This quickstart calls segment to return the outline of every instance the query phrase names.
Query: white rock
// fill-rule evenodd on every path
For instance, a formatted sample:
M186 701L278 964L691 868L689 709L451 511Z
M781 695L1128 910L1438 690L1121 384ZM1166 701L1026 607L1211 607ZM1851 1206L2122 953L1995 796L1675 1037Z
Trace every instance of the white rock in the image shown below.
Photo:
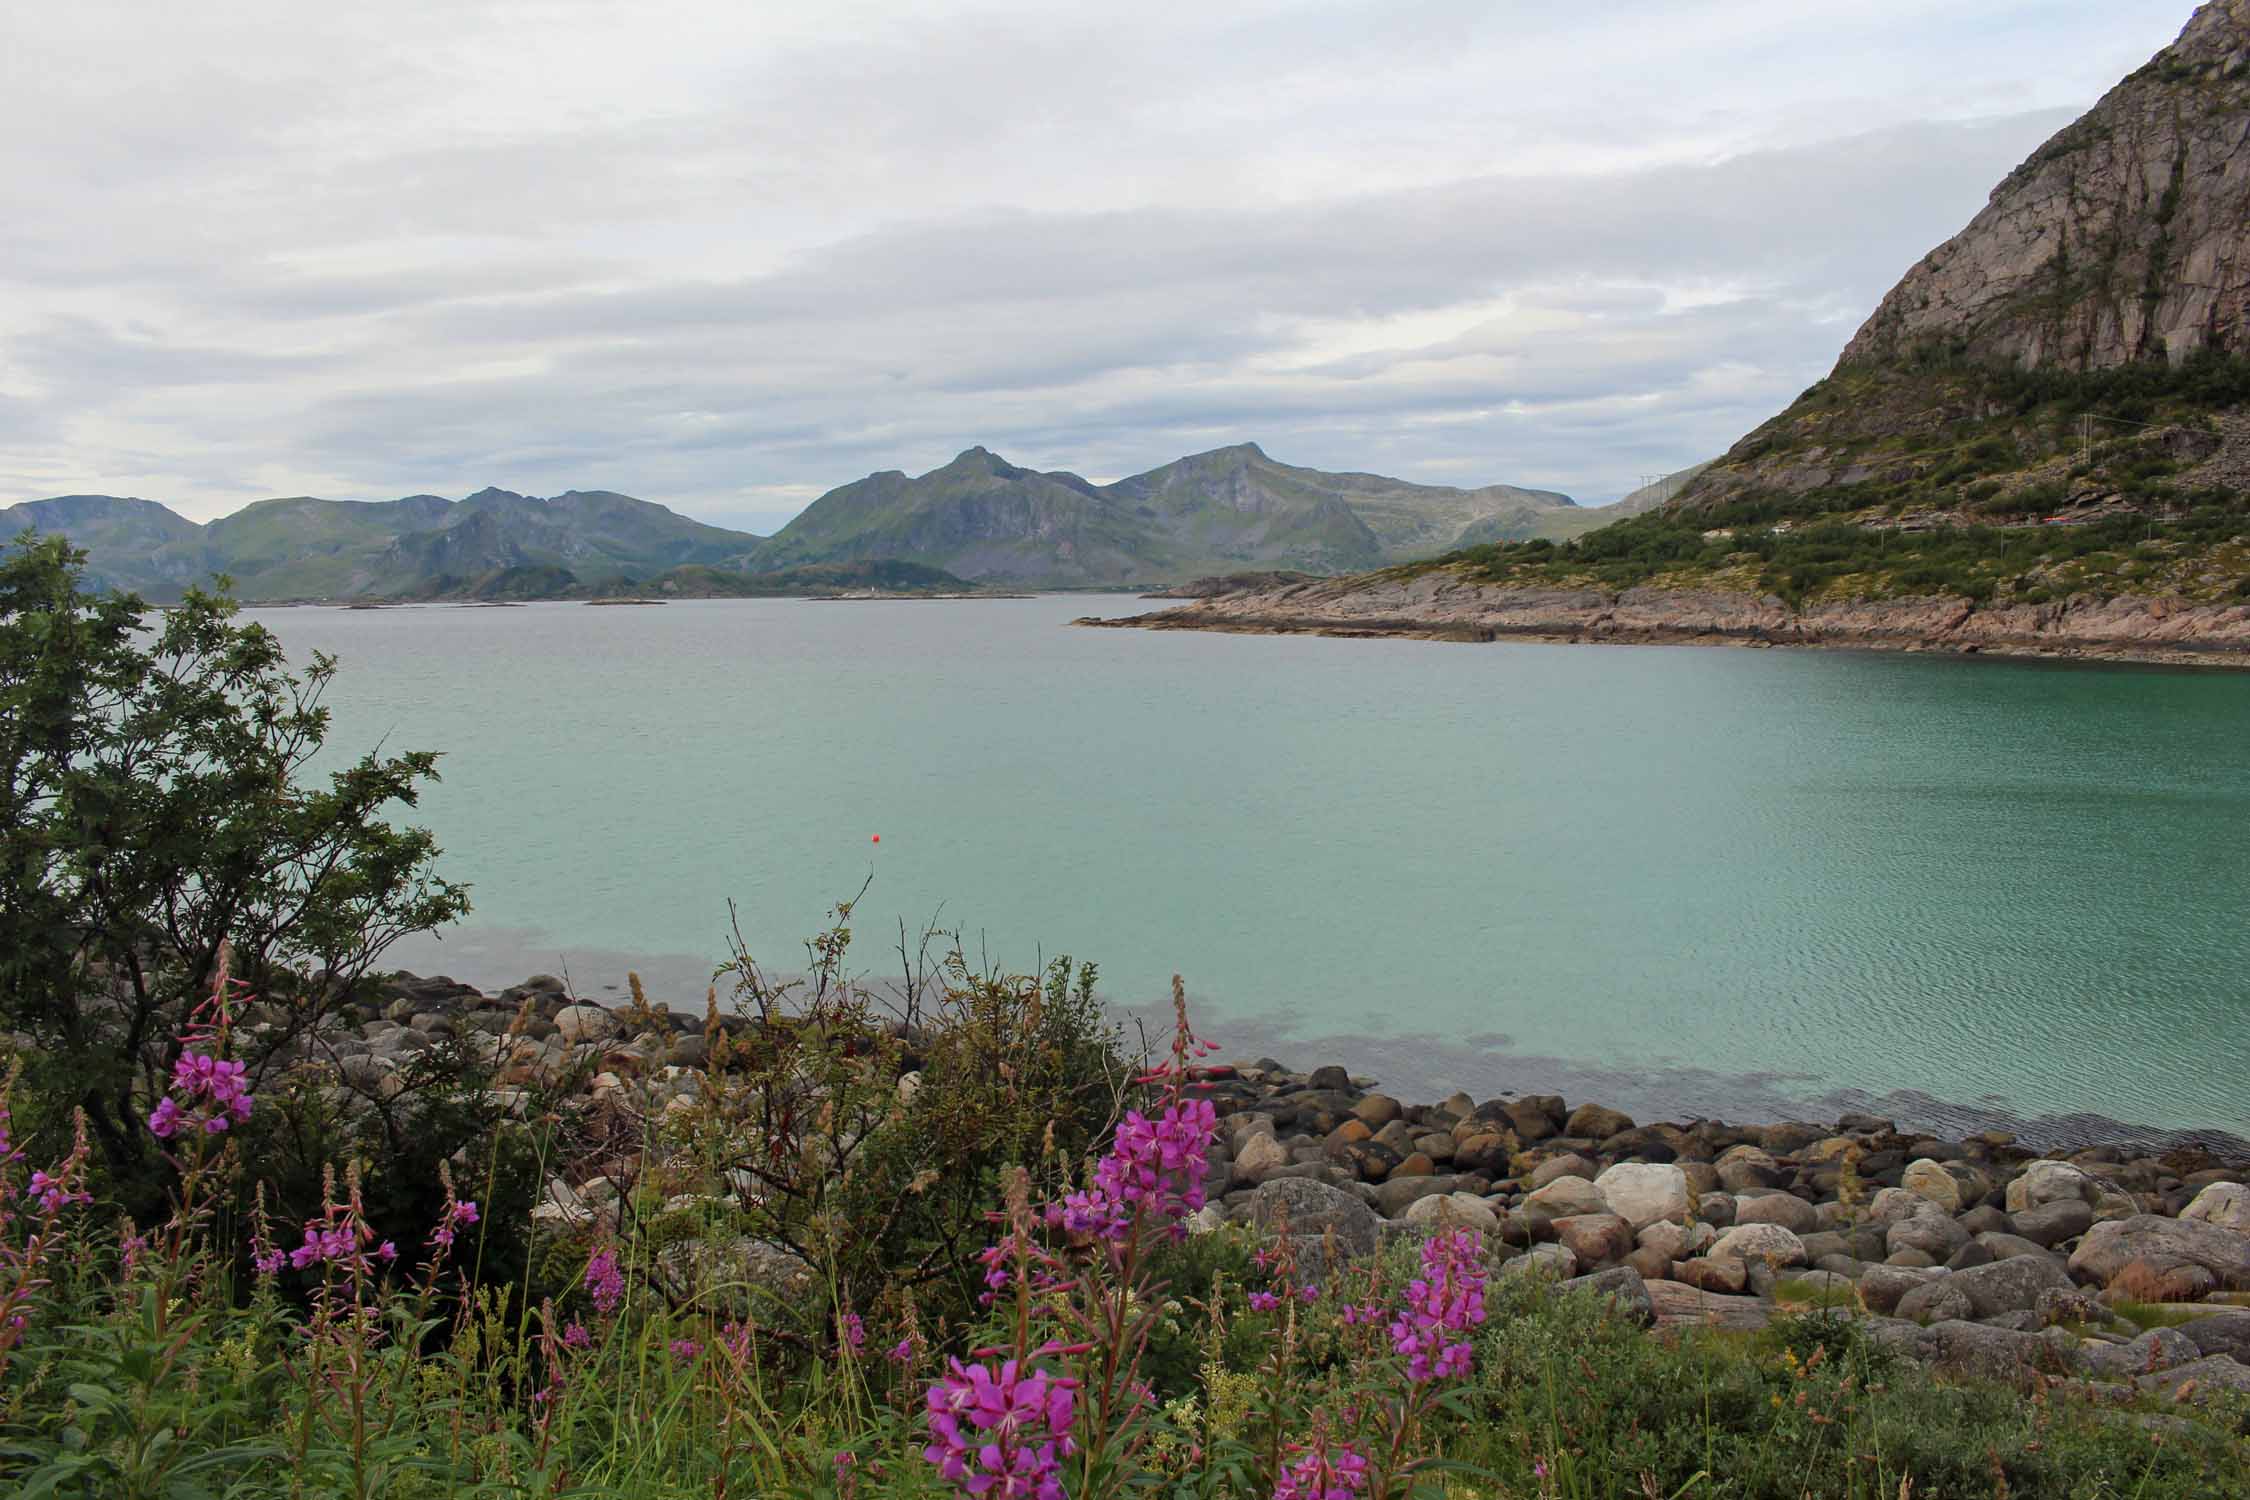
M1581 1176L1565 1175L1528 1194L1525 1203L1540 1207L1554 1217L1564 1217L1581 1214L1605 1214L1613 1211L1603 1191Z
M1576 1274L1578 1269L1577 1258L1569 1248L1558 1243L1546 1243L1534 1247L1524 1254L1508 1261L1499 1269L1502 1277L1537 1277L1556 1280L1568 1279Z
M1212 1233L1224 1226L1225 1220L1215 1206L1208 1204L1186 1217L1185 1226L1190 1236Z
M2215 1182L2204 1187L2180 1215L2182 1219L2202 1221L2250 1235L2250 1189L2239 1183L2229 1182Z
M896 1084L896 1097L901 1104L910 1104L923 1083L920 1071L908 1071L901 1075Z
M1683 1225L1688 1219L1692 1200L1683 1169L1671 1164L1620 1163L1607 1168L1594 1179L1594 1185L1608 1204L1609 1211L1627 1220L1636 1232L1659 1221Z
M1490 1204L1474 1193L1457 1192L1449 1194L1435 1194L1415 1200L1400 1217L1407 1224L1475 1229L1492 1235L1500 1230L1500 1220Z
M576 1004L561 1008L554 1019L560 1036L567 1042L576 1043L604 1040L615 1034L618 1028L615 1020L605 1008L592 1004Z
M1776 1266L1804 1265L1807 1259L1803 1243L1795 1233L1775 1224L1748 1224L1729 1229L1714 1242L1708 1253L1711 1259L1731 1258L1748 1262L1763 1261Z

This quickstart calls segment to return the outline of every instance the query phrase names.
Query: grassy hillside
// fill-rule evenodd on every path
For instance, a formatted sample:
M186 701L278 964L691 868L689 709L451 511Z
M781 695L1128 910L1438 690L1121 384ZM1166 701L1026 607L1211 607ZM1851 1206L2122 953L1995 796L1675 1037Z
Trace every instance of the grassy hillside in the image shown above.
M1979 365L1933 350L1908 369L1842 368L1737 445L1671 507L1626 520L1559 547L1545 542L1469 549L1448 560L1478 577L1504 583L1747 589L1795 600L1952 594L1978 601L2040 603L2082 592L2163 595L2205 601L2250 597L2250 360L2207 353L2178 366L2152 362L2084 372Z

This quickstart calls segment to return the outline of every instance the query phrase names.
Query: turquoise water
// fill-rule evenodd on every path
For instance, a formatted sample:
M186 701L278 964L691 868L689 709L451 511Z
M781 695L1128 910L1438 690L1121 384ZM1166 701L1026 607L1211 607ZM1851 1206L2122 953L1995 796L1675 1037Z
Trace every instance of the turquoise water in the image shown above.
M1563 1089L1666 1113L1770 1113L1841 1090L2020 1112L2250 1131L2250 675L1970 662L1878 654L1329 640L1067 629L1075 615L1149 608L1129 598L956 602L725 601L659 607L260 611L296 655L316 646L340 655L333 745L442 749L444 780L422 809L477 904L466 928L399 961L491 984L561 967L593 993L633 962L686 1002L723 951L731 897L755 952L786 966L833 902L875 875L858 924L867 967L881 970L897 927L939 915L1017 966L1060 951L1097 959L1114 1000L1146 1004L1184 972L1213 1034L1307 1064L1358 1047L1396 1084Z

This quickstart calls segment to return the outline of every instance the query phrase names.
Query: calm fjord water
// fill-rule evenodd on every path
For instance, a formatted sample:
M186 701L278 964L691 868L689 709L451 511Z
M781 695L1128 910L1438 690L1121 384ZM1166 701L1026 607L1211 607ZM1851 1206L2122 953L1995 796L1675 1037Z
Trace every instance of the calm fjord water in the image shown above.
M698 1002L735 899L754 952L788 967L833 901L877 877L856 925L866 966L879 969L897 926L941 913L1017 966L1059 951L1097 959L1114 1000L1149 1003L1182 971L1213 1035L1306 1065L1340 1059L1404 1088L1551 1089L1644 1112L1768 1116L1849 1092L2250 1132L2250 676L1807 652L1353 641L1068 629L1074 615L1146 608L1130 599L962 602L727 601L650 607L260 611L299 659L314 647L340 655L333 745L442 749L444 780L421 810L477 904L466 929L399 962L490 984L563 967L590 994L637 962L675 1004ZM1945 1114L1926 1100L1887 1098L1905 1116Z

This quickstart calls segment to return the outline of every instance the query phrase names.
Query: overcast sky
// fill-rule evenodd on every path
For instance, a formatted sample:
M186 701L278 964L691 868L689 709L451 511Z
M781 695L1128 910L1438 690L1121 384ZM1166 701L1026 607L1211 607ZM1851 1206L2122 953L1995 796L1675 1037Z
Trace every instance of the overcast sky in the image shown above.
M1722 449L1820 375L1888 286L1971 216L2006 169L2178 33L2190 0L1369 0L1149 0L1095 7L1040 0L746 0L630 5L604 0L146 3L12 4L0 24L0 502L82 491L147 495L203 520L272 494L380 499L420 491L620 489L714 521L768 531L824 489L881 468L921 472L980 442L1021 463L1112 479L1196 450L1252 439L1285 461L1453 484L1536 484L1597 503Z

